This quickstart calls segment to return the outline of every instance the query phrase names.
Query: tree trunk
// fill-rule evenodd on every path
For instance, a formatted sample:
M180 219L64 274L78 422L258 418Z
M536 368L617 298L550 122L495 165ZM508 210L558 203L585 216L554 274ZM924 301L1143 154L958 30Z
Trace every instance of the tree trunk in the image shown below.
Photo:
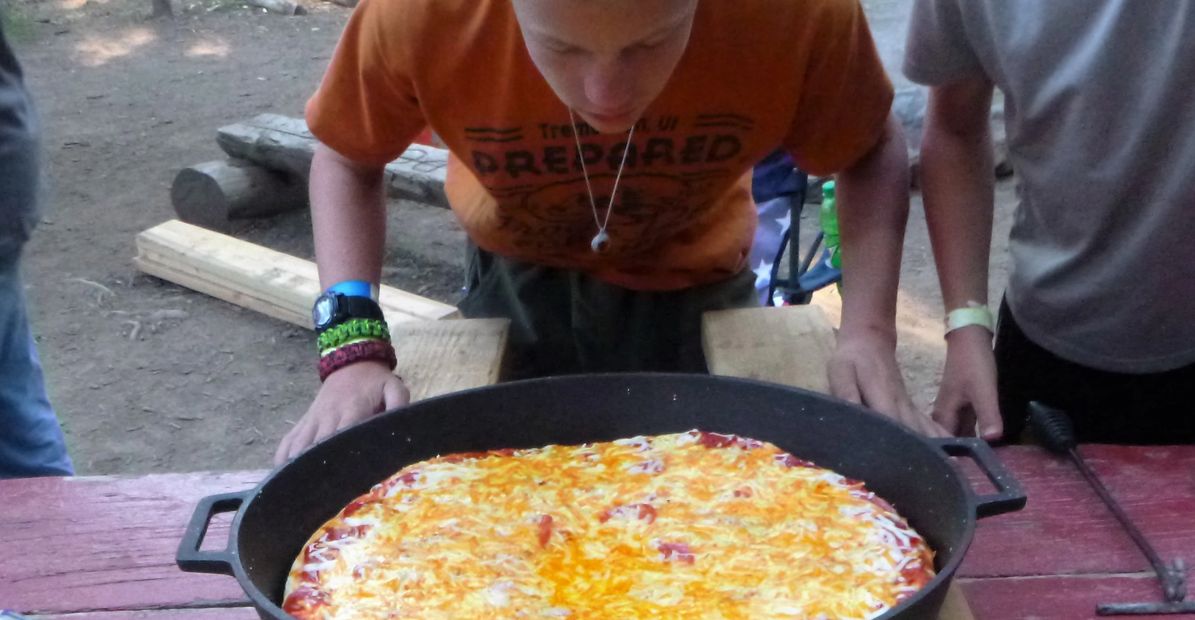
M307 203L306 183L301 179L284 173L268 170L248 162L233 160L204 163L181 170L175 178L171 191L172 202L180 220L220 232L226 232L231 228L231 220L267 216L305 207Z
M308 178L312 159L317 142L303 120L272 114L262 114L249 121L224 127L218 131L217 143L229 156L247 160L270 169L288 173L304 179ZM444 191L447 150L417 144L411 146L395 161L387 165L384 171L387 195L393 198L410 200L446 208L448 204Z
M305 15L307 12L305 8L292 0L246 0L250 5L266 9L267 11L281 14L289 16L301 15Z

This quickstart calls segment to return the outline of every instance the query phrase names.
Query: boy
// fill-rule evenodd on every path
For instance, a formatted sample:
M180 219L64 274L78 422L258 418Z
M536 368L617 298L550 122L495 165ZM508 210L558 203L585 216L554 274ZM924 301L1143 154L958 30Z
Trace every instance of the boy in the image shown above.
M781 144L811 174L840 174L845 245L852 246L838 351L829 371L834 392L934 433L928 420L913 410L895 364L895 293L907 206L907 168L903 141L889 115L892 93L857 0L699 2L690 0L366 0L357 9L306 115L312 131L323 143L312 164L311 193L317 257L323 285L365 292L380 276L383 234L381 171L428 124L451 150L447 196L474 246L469 257L470 291L460 306L465 315L511 317L510 372L515 377L571 372L643 370L701 371L700 318L706 310L757 305L747 258L756 217L749 184L751 166ZM404 385L390 371L383 347L337 357L357 362L333 369L308 413L284 440L275 457L281 461L341 428L408 401Z
M904 68L911 79L932 86L921 165L927 219L946 306L953 316L944 375L933 416L951 432L972 433L977 425L984 438L1018 440L1025 423L1027 402L1037 400L1070 412L1079 440L1112 443L1171 443L1195 441L1195 262L1195 113L1190 103L1195 91L1195 4L1156 5L1128 0L916 0ZM1012 267L993 348L987 295L993 200L989 112L994 87L1004 92L1010 159L1020 178L1020 197L1009 244Z

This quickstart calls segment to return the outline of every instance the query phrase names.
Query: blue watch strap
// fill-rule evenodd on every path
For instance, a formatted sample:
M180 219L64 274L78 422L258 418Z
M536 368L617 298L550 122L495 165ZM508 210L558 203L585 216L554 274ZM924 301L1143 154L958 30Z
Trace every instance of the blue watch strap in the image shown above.
M376 301L378 299L377 286L362 280L349 280L334 284L326 290L330 292L336 293L351 297L365 297Z

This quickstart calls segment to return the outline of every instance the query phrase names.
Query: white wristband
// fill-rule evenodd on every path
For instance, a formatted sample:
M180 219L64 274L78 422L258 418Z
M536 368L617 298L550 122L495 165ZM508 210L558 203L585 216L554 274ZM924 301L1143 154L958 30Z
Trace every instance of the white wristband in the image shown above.
M954 309L947 313L945 323L946 335L961 328L976 325L981 326L994 334L994 318L987 306L970 300L966 307Z

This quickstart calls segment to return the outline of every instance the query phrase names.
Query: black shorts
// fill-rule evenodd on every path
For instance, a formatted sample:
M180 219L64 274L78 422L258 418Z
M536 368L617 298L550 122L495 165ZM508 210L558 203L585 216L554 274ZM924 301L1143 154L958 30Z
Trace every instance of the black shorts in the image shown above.
M503 365L504 380L578 373L648 371L673 372L707 372L701 340L702 315L707 311L760 305L754 289L754 273L747 269L725 281L674 291L635 291L608 284L585 274L512 260L470 246L466 264L468 293L459 306L463 315L470 318L504 317L511 319L507 350Z
M1006 440L1018 441L1025 427L1027 403L1034 399L1069 412L1080 441L1091 443L1150 444L1195 443L1195 364L1164 372L1145 374L1114 373L1091 368L1060 358L1031 341L1017 325L1005 301L1001 304L995 346L1000 406L1004 423Z

